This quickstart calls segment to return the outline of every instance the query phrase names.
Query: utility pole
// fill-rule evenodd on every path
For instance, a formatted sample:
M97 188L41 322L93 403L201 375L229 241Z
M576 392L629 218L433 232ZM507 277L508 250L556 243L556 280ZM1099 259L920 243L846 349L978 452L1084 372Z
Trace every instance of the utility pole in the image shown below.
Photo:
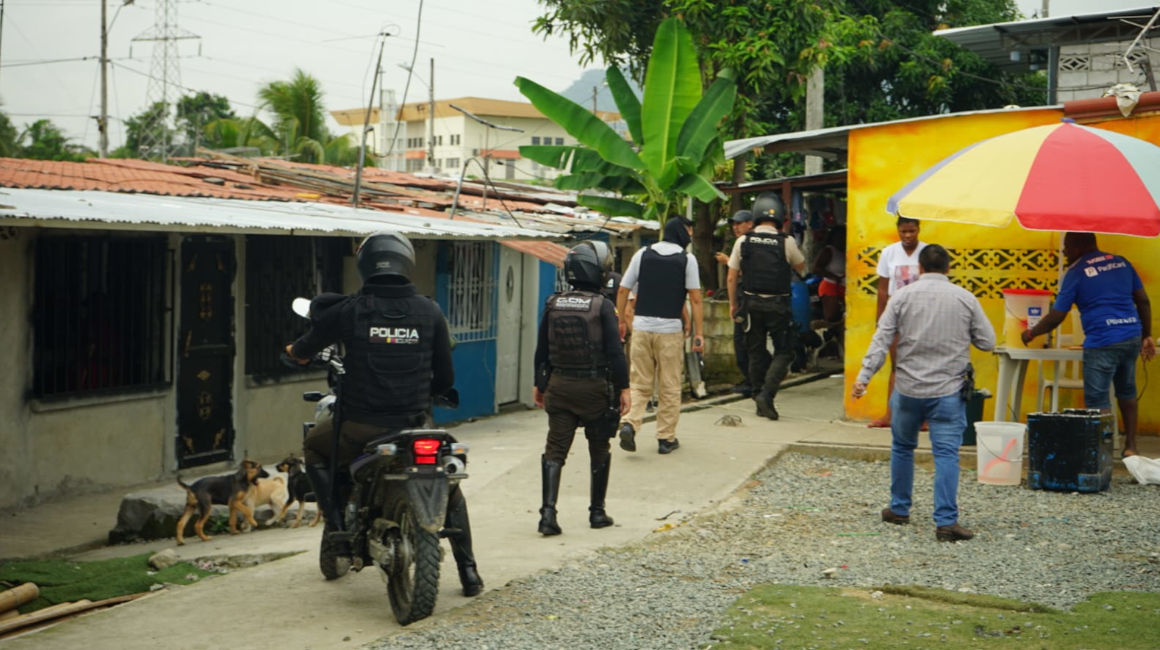
M597 113L597 104L598 86L594 85L592 91L592 111L594 115Z
M2 43L3 26L4 8L4 0L0 0L0 43Z
M358 208L360 195L362 174L365 158L367 135L370 117L375 100L375 94L381 70L381 61L386 39L387 33L379 33L381 40L379 55L367 109L365 115L355 179L352 201L353 207Z
M1040 18L1049 18L1049 6L1050 0L1042 0L1041 10L1040 14Z
M99 134L98 149L99 158L106 158L108 154L108 104L107 81L107 69L108 61L107 54L108 38L107 15L107 0L101 0L100 61L100 114L98 118L98 130Z
M427 166L433 171L435 167L434 159L435 135L435 110L434 87L434 59L433 56L430 60L429 85L429 113L428 136Z

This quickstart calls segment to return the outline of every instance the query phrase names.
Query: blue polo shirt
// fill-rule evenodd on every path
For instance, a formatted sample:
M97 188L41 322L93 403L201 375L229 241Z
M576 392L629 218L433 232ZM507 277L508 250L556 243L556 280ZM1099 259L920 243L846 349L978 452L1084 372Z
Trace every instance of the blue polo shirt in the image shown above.
M1054 306L1055 311L1068 312L1073 304L1079 309L1085 337L1084 348L1096 348L1122 342L1142 335L1142 328L1132 295L1134 291L1143 288L1142 282L1130 263L1123 257L1098 251L1093 251L1082 256L1067 269Z

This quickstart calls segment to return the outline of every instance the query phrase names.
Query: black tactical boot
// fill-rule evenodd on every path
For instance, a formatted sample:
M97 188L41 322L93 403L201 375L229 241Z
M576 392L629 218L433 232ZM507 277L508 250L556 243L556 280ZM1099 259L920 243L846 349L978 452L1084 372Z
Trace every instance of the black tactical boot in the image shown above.
M541 517L538 527L538 532L545 536L558 535L562 532L557 522L556 502L558 495L563 463L548 460L542 456L542 506L540 510Z
M312 485L318 506L325 518L324 529L320 547L319 564L321 572L327 580L334 580L346 574L349 570L351 563L351 552L349 540L342 526L343 518L341 510L331 499L332 482L329 465L306 465L305 471Z
M773 404L773 399L771 394L766 391L762 391L754 397L756 405L756 414L760 416L765 417L771 420L779 420L779 415Z
M591 459L591 483L589 515L590 527L595 529L612 526L614 522L612 518L608 516L605 510L605 498L609 479L611 455L607 454L601 457L595 457Z
M478 595L483 589L484 584L478 573L473 554L471 533L466 502L457 486L449 499L447 514L445 520L445 528L449 531L447 535L458 570L464 597L472 597Z

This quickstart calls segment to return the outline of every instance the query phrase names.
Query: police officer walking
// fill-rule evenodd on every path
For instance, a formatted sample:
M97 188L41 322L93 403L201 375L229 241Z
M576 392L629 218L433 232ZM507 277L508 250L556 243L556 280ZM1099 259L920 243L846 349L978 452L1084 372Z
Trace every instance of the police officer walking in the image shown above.
M554 294L548 298L540 325L535 356L536 379L533 396L536 405L545 409L549 418L547 440L542 460L542 503L538 532L545 536L560 535L556 506L562 471L578 426L583 423L588 444L591 476L589 522L591 528L602 528L614 524L604 509L610 470L610 438L614 436L620 415L629 411L628 369L620 342L614 304L600 293L612 260L604 242L584 242L569 250L564 262L565 278L573 290Z
M311 330L285 348L289 357L302 365L328 345L339 342L345 347L345 374L339 399L341 418L337 458L332 458L334 427L330 422L319 423L304 440L305 468L326 519L322 552L340 556L350 553L343 543L327 541L328 533L343 530L342 496L336 504L331 498L334 481L346 492L350 489L347 468L368 442L395 430L427 426L433 398L451 391L454 381L450 337L443 314L435 302L419 293L410 280L414 265L414 248L409 240L398 233L382 232L369 235L357 249L357 266L364 283L356 295L321 294L310 303ZM450 493L445 524L465 596L476 596L484 587L474 560L467 505L458 485ZM414 332L409 337L391 336L389 332Z
M780 417L773 403L780 385L793 359L796 335L792 326L791 293L792 270L803 271L806 260L793 239L780 232L787 212L782 201L773 191L758 195L752 209L755 228L735 242L728 264L729 270L727 279L731 313L736 321L746 326L745 343L749 357L749 379L754 391L757 415L775 420ZM767 338L773 341L774 351L772 358L767 349ZM744 288L739 286L740 276L744 276Z

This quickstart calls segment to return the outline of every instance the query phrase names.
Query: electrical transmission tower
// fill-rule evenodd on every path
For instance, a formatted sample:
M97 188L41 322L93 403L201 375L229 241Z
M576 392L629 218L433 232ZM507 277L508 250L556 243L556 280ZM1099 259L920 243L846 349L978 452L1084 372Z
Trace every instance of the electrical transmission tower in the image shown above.
M167 161L171 143L171 130L169 126L170 88L175 89L174 95L179 95L181 87L178 46L178 41L200 39L200 36L179 28L177 24L177 0L157 0L155 22L153 27L133 38L132 42L154 42L146 100L147 114L151 118L142 135L139 154L144 158L160 158L163 162ZM161 108L160 115L154 115L153 110L159 103Z

